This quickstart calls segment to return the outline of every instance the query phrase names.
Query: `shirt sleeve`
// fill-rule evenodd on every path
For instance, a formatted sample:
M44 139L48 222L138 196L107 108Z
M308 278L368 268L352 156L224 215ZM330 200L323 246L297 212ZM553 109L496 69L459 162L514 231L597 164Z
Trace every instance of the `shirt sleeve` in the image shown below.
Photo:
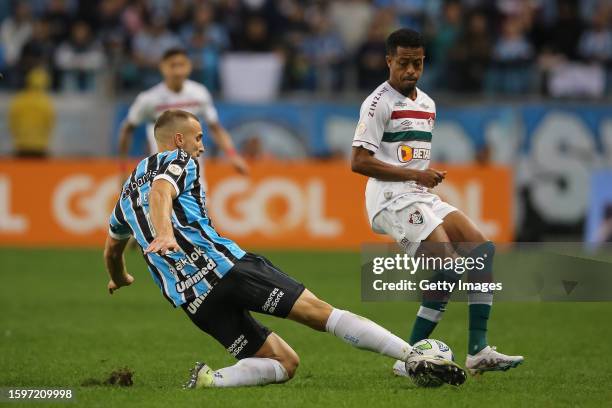
M137 97L131 106L128 112L127 119L128 123L132 125L137 126L147 121L153 121L154 119L151 113L151 109L148 103L147 104L147 99L144 93L140 93Z
M376 96L371 96L365 100L360 109L360 117L359 122L355 131L354 138L352 144L353 147L362 147L375 153L378 149L382 140L386 123L390 120L391 113L387 104L380 100L376 100Z
M126 220L120 205L120 200L116 205L114 210L111 214L109 218L109 234L113 239L120 240L124 240L128 238L133 234L130 227Z
M218 118L218 113L213 103L212 95L203 87L202 92L201 110L201 114L207 124L213 124L218 123L219 119Z
M196 160L191 157L188 153L181 149L177 149L168 156L165 162L161 165L157 174L154 178L154 180L163 179L171 183L175 189L177 196L184 192L193 188L195 181L199 179L199 166Z

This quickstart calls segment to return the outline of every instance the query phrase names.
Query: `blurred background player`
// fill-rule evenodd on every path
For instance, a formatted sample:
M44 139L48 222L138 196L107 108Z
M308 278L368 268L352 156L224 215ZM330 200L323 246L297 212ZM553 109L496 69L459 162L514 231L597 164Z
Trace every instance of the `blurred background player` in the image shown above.
M154 132L159 153L142 160L125 182L121 196L110 218L110 226L104 254L110 278L108 289L111 294L123 286L131 285L134 279L126 270L123 254L128 238L133 235L143 250L143 256L155 281L165 297L176 307L180 306L196 326L219 341L240 362L213 372L206 364L197 363L186 388L249 386L284 382L293 377L299 363L299 357L285 341L252 317L251 311L293 320L319 331L327 331L355 347L372 351L407 362L410 372L454 385L461 385L465 380L465 372L452 361L437 357L409 356L412 348L404 341L370 320L336 308L319 299L302 284L279 270L267 259L259 255L245 252L233 241L218 235L208 218L196 160L203 152L202 129L196 116L181 110L164 111L155 124Z
M15 148L15 157L26 158L47 158L51 137L55 123L55 111L52 99L48 92L50 82L48 74L41 68L34 68L26 76L26 88L16 94L10 104L8 117L10 130Z
M206 87L188 78L192 71L192 64L185 50L181 48L170 48L162 55L159 68L164 81L139 94L131 106L120 132L119 147L120 158L124 161L127 157L133 135L136 128L143 123L147 123L147 136L150 154L157 152L153 132L153 125L156 119L165 111L169 109L182 109L203 118L207 125L213 140L222 150L239 173L245 174L249 171L246 163L236 150L229 134L219 122L218 115L213 103L212 97ZM122 172L126 169L122 160Z
M388 80L376 88L362 104L359 121L352 145L352 171L369 177L366 189L366 207L373 231L391 236L412 256L423 242L440 244L442 248L431 248L435 251L447 252L444 243L461 243L465 248L465 254L473 258L484 257L486 261L486 274L491 274L495 245L487 240L475 224L463 213L428 191L444 180L446 172L430 168L431 143L436 111L434 100L415 86L424 69L424 40L418 32L408 29L399 29L387 38L387 63L390 72ZM503 355L489 345L486 335L493 293L468 293L469 313L469 340L466 367L473 372L506 370L521 363L524 357ZM431 298L425 297L417 315L410 339L411 345L430 336L444 312L450 296L450 292ZM396 364L394 371L399 374L406 373L402 364ZM462 275L454 274L455 282Z

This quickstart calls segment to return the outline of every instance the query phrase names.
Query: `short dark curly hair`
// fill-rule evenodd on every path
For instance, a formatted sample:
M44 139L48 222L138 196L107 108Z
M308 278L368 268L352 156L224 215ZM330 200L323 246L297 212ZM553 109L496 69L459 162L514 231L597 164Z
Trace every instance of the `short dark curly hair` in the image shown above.
M424 40L422 35L418 32L414 30L406 28L402 28L395 31L388 36L386 42L386 49L387 55L395 55L397 51L397 47L414 48L424 48Z
M174 47L167 49L163 54L160 61L164 61L166 60L177 55L182 55L188 58L189 58L189 56L187 50L181 47Z

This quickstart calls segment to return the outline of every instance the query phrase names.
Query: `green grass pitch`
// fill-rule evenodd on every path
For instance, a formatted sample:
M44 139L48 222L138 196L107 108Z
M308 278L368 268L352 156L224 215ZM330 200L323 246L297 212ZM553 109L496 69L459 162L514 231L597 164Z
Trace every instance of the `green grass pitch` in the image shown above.
M127 257L128 269L137 278L133 285L109 296L106 291L107 276L103 267L101 250L45 250L1 249L0 254L0 387L37 388L61 387L75 389L76 401L72 403L30 403L29 406L130 407L269 407L320 406L346 407L411 406L431 407L440 406L608 406L612 400L612 303L502 303L494 305L488 339L502 351L526 355L524 366L505 373L491 373L478 378L470 378L461 388L418 389L406 379L391 376L391 359L354 349L329 335L312 331L295 323L262 316L261 320L291 344L301 357L301 365L295 378L287 384L248 388L186 391L180 388L195 360L204 360L214 368L234 363L223 348L192 325L182 311L174 310L159 293L137 252L130 251ZM338 307L348 309L377 321L402 337L407 337L417 308L415 303L364 303L360 301L359 254L346 252L268 252L263 253L285 271L301 280L317 295ZM467 305L452 302L433 337L446 341L453 349L459 362L464 364L467 335ZM134 371L134 386L127 388L81 385L88 378L102 379L115 369L126 366Z

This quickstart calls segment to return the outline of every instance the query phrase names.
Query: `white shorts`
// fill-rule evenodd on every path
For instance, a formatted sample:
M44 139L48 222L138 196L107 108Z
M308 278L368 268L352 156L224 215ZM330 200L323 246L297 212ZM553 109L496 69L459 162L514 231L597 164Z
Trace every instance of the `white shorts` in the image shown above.
M444 218L450 213L458 209L441 200L437 195L429 193L427 194L419 193L421 194L409 194L399 198L386 208L379 212L374 218L372 223L372 227L375 232L384 233L390 236L401 245L407 248L415 246L407 244L413 243L417 246L431 234L436 227L442 223Z

